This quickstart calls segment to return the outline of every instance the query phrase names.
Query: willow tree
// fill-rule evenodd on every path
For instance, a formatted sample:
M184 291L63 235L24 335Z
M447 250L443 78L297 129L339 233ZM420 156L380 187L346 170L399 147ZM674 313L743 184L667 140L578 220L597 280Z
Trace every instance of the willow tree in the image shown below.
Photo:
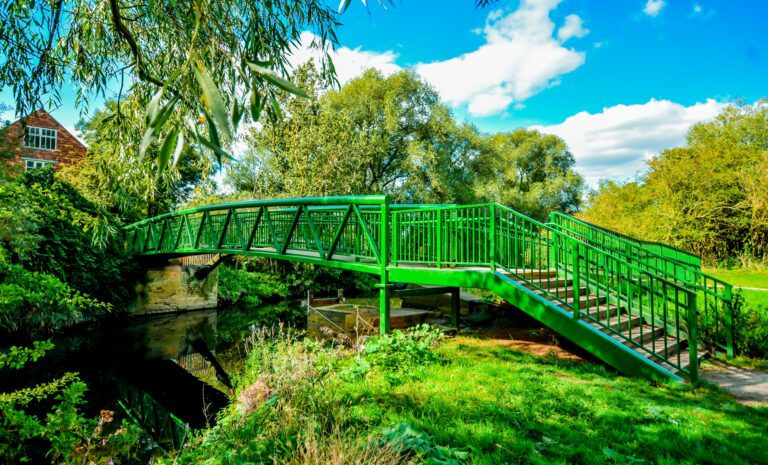
M161 170L173 164L178 145L192 143L221 162L240 123L245 119L258 120L264 108L272 118L280 113L275 91L279 89L303 96L302 91L286 79L291 52L297 47L302 31L311 31L316 39L312 45L321 51L320 69L324 77L333 80L334 69L328 53L336 46L337 13L323 0L226 1L218 0L8 0L0 10L0 89L12 88L19 117L40 107L60 104L63 85L69 81L76 89L78 106L87 109L95 97L111 97L112 90L117 92L116 114L120 117L120 103L127 90L146 108L146 125L140 146L141 154L154 144L159 152ZM351 1L342 0L340 10L345 9ZM488 4L488 0L477 0L476 5Z

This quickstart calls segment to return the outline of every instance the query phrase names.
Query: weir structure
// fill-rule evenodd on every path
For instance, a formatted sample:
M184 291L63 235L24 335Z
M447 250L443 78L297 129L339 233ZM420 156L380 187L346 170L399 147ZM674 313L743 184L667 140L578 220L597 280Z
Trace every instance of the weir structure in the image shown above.
M340 268L379 276L380 332L389 332L392 283L479 288L491 291L618 370L631 375L697 382L699 359L708 350L733 354L733 287L702 272L697 257L661 244L643 243L565 215L553 214L545 224L497 203L466 205L397 205L384 195L254 200L220 204L172 212L132 224L125 229L125 247L134 254L169 258L203 254L248 255Z

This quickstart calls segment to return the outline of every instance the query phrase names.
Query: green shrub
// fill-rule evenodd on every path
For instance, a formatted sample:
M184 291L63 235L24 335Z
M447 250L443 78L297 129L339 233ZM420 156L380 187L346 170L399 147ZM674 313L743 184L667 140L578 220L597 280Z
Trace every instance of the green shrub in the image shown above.
M737 354L764 359L768 359L768 305L763 305L756 303L751 303L743 299L740 293L737 292L734 316L734 342Z
M9 264L3 249L0 249L0 331L11 332L20 330L31 331L56 329L79 321L110 312L113 306L91 298L71 288L68 284L49 274L30 271L19 265Z
M350 403L347 398L335 395L339 381L338 368L345 354L338 350L305 340L300 340L298 333L279 329L275 331L260 330L247 340L248 354L244 374L235 378L236 395L231 406L221 413L215 426L195 436L189 444L174 457L168 457L164 463L257 464L291 464L390 465L406 463L401 454L390 444L379 445L369 431L350 421Z
M0 393L0 455L4 463L41 462L58 463L119 463L121 458L128 458L135 455L139 432L137 428L125 423L119 425L114 423L112 411L102 411L98 419L87 418L80 410L80 406L85 403L84 395L86 386L75 373L67 373L57 379L31 387ZM35 362L53 348L53 344L46 342L36 342L33 347L11 347L6 353L0 353L0 369L20 369L28 362Z
M73 289L102 301L112 303L118 307L131 301L135 268L128 257L124 256L119 236L121 225L108 214L89 202L70 185L57 179L51 169L29 170L22 176L0 175L0 248L5 249L8 263L21 266L27 270L53 276Z
M317 293L323 293L334 292L338 289L345 289L350 295L370 293L379 281L378 277L365 273L360 273L323 266L262 258L247 257L239 259L237 267L248 271L263 273L288 286L289 294L295 296L305 296L307 291L311 290Z
M402 423L392 427L384 428L382 432L382 437L378 444L392 446L402 454L406 456L415 456L419 462L428 465L461 465L468 460L470 452L466 449L460 449L437 445L434 437L406 423Z
M256 306L267 300L272 300L289 296L290 294L288 285L278 276L268 273L248 271L244 269L223 265L220 270L218 293L220 299L224 305L240 305L247 308Z
M365 376L371 368L380 368L384 376L390 383L398 384L415 375L424 367L431 364L443 362L443 357L434 350L439 344L443 337L443 332L426 324L421 325L411 328L406 332L396 330L389 334L375 336L366 341L362 348L356 361L345 371L346 375L352 379Z

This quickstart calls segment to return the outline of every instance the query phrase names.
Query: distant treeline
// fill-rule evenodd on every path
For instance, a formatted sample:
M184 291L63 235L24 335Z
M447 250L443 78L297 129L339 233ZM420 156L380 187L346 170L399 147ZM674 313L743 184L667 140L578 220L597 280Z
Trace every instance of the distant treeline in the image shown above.
M690 129L685 146L665 150L648 162L648 172L632 182L620 183L606 180L590 195L587 208L578 215L583 219L614 230L647 240L664 242L701 255L708 264L749 266L753 261L765 261L768 256L768 101L762 100L752 105L730 105L712 122L697 124Z

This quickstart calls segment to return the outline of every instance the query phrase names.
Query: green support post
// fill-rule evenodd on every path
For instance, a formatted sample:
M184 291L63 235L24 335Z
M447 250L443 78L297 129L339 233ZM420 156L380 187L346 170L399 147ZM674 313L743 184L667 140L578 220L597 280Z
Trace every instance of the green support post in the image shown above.
M379 299L380 313L379 318L380 334L387 334L390 330L390 285L388 281L388 268L390 256L389 241L389 211L390 197L386 195L381 205L380 238L380 270L381 282L379 285Z
M689 379L692 385L698 385L698 348L697 317L696 292L690 291L687 305L687 314L688 344L690 363L688 370L689 370Z
M490 212L490 250L489 252L490 268L492 272L496 272L496 223L495 216L496 218L495 204L491 204L489 208Z
M580 281L579 258L579 246L578 242L572 240L571 252L572 266L572 275L573 301L574 299L573 315L575 319L580 319L580 287L579 285Z
M726 343L727 358L731 359L734 358L734 340L733 317L733 306L732 287L729 283L725 289L725 299L724 303L725 319Z
M459 326L460 299L460 288L454 288L451 292L451 324L458 332Z
M379 324L380 334L384 335L390 331L390 285L383 282L375 287L379 287Z
M441 269L442 265L442 227L442 210L437 208L436 215L436 267Z

